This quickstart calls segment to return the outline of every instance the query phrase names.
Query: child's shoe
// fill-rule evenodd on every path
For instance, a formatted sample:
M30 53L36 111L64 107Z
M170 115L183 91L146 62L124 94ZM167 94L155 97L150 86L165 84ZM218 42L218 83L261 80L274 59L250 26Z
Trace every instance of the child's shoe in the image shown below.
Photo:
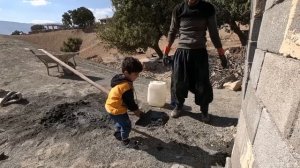
M135 149L139 149L138 142L136 141L132 141L129 139L125 139L127 140L122 140L122 143L124 147L129 148Z
M120 131L115 131L113 135L114 135L114 136L117 140L122 141L121 135Z

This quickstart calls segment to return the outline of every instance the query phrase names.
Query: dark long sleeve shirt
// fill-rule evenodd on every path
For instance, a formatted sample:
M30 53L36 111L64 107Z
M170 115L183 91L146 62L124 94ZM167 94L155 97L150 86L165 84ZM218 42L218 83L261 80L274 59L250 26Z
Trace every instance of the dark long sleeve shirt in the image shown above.
M173 10L171 23L170 30L168 34L168 40L169 44L173 44L177 33L179 34L179 38L178 47L179 48L193 49L206 48L206 41L207 43L206 34L207 29L215 48L221 48L222 46L217 27L216 21L215 10L213 5L207 2L199 1L195 6L189 6L186 1L177 5Z

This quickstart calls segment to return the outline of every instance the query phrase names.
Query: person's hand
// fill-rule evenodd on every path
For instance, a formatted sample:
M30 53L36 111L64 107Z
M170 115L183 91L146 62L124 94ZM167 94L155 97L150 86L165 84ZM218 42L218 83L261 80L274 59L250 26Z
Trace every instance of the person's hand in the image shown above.
M218 54L220 56L225 55L225 52L223 48L217 48Z
M221 64L224 69L228 68L227 61L228 63L226 56L224 55L223 55L219 56L219 57L221 61Z
M168 55L170 50L170 47L168 46L166 46L163 53L163 62L164 66L168 66L170 63L171 59Z
M163 62L164 66L166 66L170 65L172 60L171 60L170 56L169 56L165 54L163 56Z
M228 63L227 59L225 55L225 52L223 48L219 48L217 49L218 51L219 56L221 63L221 64L224 69L227 68L228 68Z

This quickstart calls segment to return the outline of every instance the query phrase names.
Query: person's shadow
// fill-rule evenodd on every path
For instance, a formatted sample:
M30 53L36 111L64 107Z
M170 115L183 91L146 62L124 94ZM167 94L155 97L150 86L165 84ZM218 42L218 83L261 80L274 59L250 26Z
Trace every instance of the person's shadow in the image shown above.
M207 123L207 124L218 127L225 127L236 126L238 122L238 118L235 118L223 117L210 114L210 122ZM183 116L188 116L192 118L201 122L203 122L202 120L201 113L196 113L185 111L184 111L182 115Z
M174 106L169 103L165 103L165 104L162 108L169 110L172 110L176 107ZM184 105L183 108L185 111L191 111L192 109L192 107L190 106Z
M236 126L238 122L238 118L223 117L210 114L211 121L207 123L207 124L218 127L225 127ZM203 122L202 119L201 114L200 112L194 113L195 112L190 112L192 109L192 107L184 105L182 114L180 115L183 116L188 116L192 118L201 122ZM174 108L175 107L170 104L166 103L164 107L162 107L169 110L173 110Z
M202 149L196 146L192 146L174 141L168 142L167 143L161 140L147 134L143 132L133 129L133 131L143 136L132 137L131 140L137 141L141 143L141 147L138 149L144 151L153 156L158 160L167 163L176 163L186 165L197 168L207 168L213 166L225 166L226 159L227 155L226 153L218 152L214 154L210 154Z

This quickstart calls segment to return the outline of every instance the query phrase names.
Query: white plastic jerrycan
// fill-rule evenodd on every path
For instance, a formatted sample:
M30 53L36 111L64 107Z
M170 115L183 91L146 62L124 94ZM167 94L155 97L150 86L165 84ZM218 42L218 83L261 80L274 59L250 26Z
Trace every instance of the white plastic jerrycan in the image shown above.
M150 81L148 88L147 101L150 106L163 107L165 105L167 92L167 87L166 82L160 81Z

